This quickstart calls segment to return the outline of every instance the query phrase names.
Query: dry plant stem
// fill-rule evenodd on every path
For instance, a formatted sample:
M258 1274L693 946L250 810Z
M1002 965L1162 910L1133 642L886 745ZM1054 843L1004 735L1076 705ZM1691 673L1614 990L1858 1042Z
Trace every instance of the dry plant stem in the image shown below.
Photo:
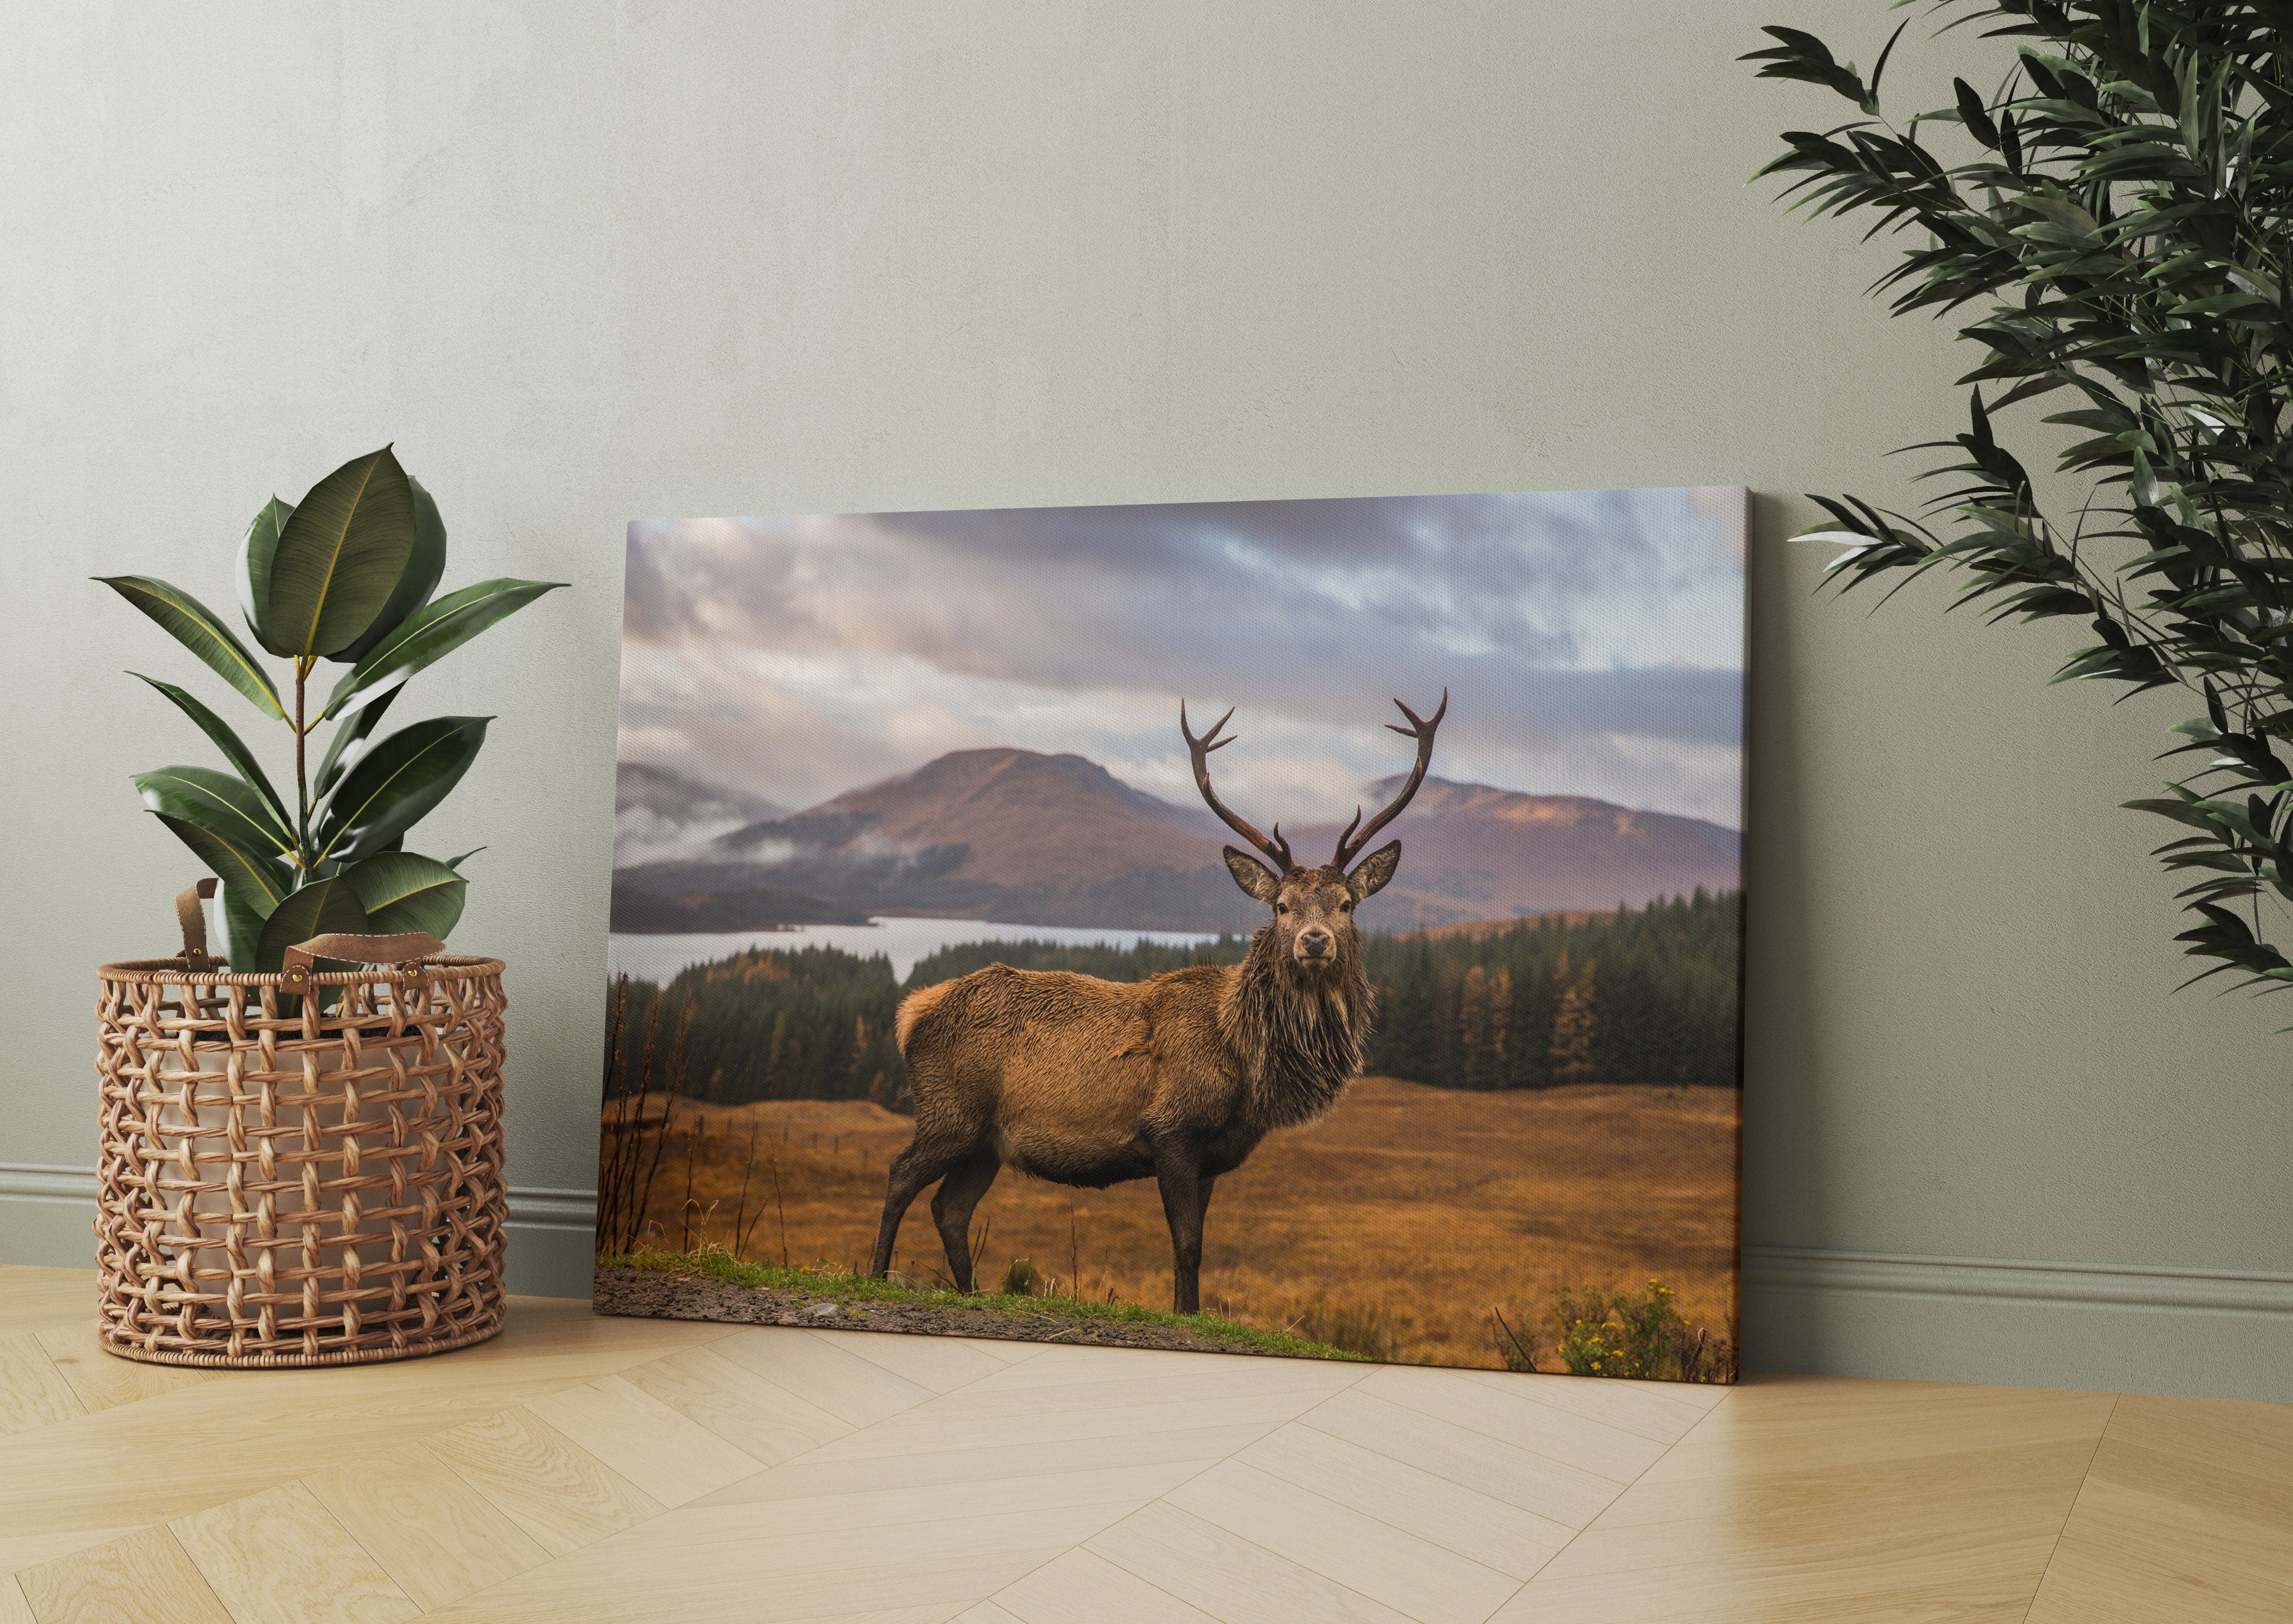
M748 1235L747 1204L749 1186L753 1173L755 1147L758 1130L758 1125L752 1124L733 1227L733 1251L736 1257L744 1257Z
M681 1098L686 1041L693 1015L693 1002L688 995L683 1004L680 1022L664 1078L665 1100L663 1114L642 1185L636 1195L631 1222L631 1244L640 1238L651 1208L651 1194L672 1126L677 1103Z
M691 1219L694 1164L701 1142L707 1137L706 1113L698 1115L697 1127L686 1134L686 1174L685 1192L680 1210L684 1252L692 1251Z
M782 1198L782 1184L777 1158L770 1158L770 1167L773 1176L776 1214L778 1222L782 1266L785 1268L790 1267L785 1209Z
M632 1092L621 1095L621 1115L616 1128L609 1231L616 1245L624 1242L628 1204L632 1199L636 1153L644 1104L643 1094ZM624 1075L629 1035L625 1020L617 1035L617 1078Z
M625 1216L624 1246L635 1245L639 1238L651 1188L652 1168L657 1166L661 1141L657 1136L648 1147L645 1127L663 1001L657 996L649 1016L645 1042L640 1059L640 1089L633 1125L634 1146L629 1190L630 1206ZM641 1187L636 1177L639 1165L646 1169ZM653 1152L649 1161L644 1154L648 1148Z
M642 1221L642 1210L637 1205L636 1174L645 1149L644 1131L661 1003L656 997L649 1012L644 1042L639 1056L639 1089L636 1092L617 1159L615 1186L619 1197L609 1230L612 1251L627 1251L634 1248L636 1225Z
M609 1248L619 1246L620 1236L620 1213L625 1193L629 1096L619 1089L625 1064L628 978L625 973L616 978L615 995L608 1016L605 1084L611 1108L601 1135L598 1218L599 1240Z
M1498 1350L1508 1368L1532 1373L1536 1368L1534 1350L1508 1322L1500 1310L1492 1306L1491 1316L1496 1328Z

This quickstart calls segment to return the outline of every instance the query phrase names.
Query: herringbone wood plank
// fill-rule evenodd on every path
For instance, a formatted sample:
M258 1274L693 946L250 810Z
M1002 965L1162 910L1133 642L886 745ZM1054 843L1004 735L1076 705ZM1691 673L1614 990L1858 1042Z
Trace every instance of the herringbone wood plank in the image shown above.
M401 1624L422 1611L304 1485L297 1482L199 1513L169 1527L237 1624Z
M1294 1618L1446 1624L1870 1619L2253 1620L2293 1615L2293 1408L1820 1378L1766 1378L1733 1390L596 1318L582 1303L519 1302L503 1339L441 1359L345 1370L219 1374L158 1371L93 1352L88 1273L0 1266L0 1624L134 1619L233 1624L284 1617L489 1620L964 1624L1257 1624ZM304 1592L270 1581L280 1553L333 1543L338 1560Z
M150 1528L29 1570L16 1577L34 1618L41 1624L234 1624L231 1617L183 1549L166 1528Z

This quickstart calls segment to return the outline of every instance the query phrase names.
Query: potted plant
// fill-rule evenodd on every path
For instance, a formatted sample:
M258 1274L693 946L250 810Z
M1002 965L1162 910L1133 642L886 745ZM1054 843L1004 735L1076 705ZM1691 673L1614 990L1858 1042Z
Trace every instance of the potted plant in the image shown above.
M231 725L182 686L143 677L200 729L229 766L166 766L134 775L146 806L214 875L178 899L185 950L174 957L106 965L99 973L101 1343L112 1352L156 1362L242 1367L365 1362L440 1352L498 1332L503 1301L502 963L443 953L467 891L460 857L443 860L406 849L408 831L450 793L480 751L489 718L449 715L383 733L378 726L409 678L560 583L497 579L440 596L447 536L435 503L385 447L327 475L294 507L271 499L249 526L237 553L239 608L255 646L290 662L283 688L221 615L182 589L147 576L101 577L292 736L295 783L290 803ZM223 955L210 958L201 899L216 883ZM312 764L311 735L331 723L327 746ZM330 684L313 685L324 661L343 668Z
M238 599L248 631L261 649L291 662L291 702L223 618L183 589L146 575L100 578L184 645L266 718L291 730L296 770L292 808L232 727L199 699L175 684L141 677L184 713L218 750L229 767L170 766L134 775L145 805L222 883L217 913L228 962L235 971L278 971L288 946L321 934L425 932L443 941L461 915L467 882L458 869L471 853L442 860L405 849L408 831L447 796L479 753L490 717L434 717L376 737L380 722L411 677L561 583L497 578L434 597L446 564L447 534L434 500L385 448L343 465L291 507L273 497L250 524L237 552ZM312 686L322 662L345 667L320 697ZM309 760L311 735L331 723L331 735L314 767Z

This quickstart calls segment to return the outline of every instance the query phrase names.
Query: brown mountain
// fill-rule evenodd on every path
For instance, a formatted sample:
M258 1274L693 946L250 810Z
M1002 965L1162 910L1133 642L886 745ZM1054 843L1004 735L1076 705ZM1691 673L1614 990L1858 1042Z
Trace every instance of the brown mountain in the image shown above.
M1733 889L1740 885L1740 834L1705 820L1628 809L1591 797L1534 795L1429 777L1405 814L1387 832L1404 843L1404 859L1392 886L1379 898L1380 924L1402 903L1415 915L1411 922L1429 925L1552 912L1613 909L1620 901L1638 905L1657 897ZM1338 829L1335 825L1305 829L1292 844L1319 857L1333 846ZM1398 780L1389 780L1365 792L1373 805L1398 791Z
M1009 922L1210 930L1252 929L1259 910L1236 890L1221 864L1215 819L1135 791L1081 756L993 749L949 753L911 774L854 790L793 816L756 823L719 838L698 858L616 870L617 889L632 905L615 915L650 919L663 910L634 905L642 897L670 897L688 910L700 899L774 895L773 919L759 913L755 928L788 921L790 895L872 914L988 919Z
M752 824L720 838L696 861L648 865L616 872L626 892L693 900L771 893L783 922L789 897L812 897L835 911L991 919L1011 922L1185 930L1254 929L1263 912L1232 886L1219 854L1231 838L1206 811L1145 795L1081 756L999 749L951 752L912 774L848 792L799 814ZM1641 902L1656 897L1738 886L1740 837L1702 820L1629 810L1590 798L1536 796L1429 777L1408 812L1388 832L1404 841L1405 857L1396 882L1363 910L1365 926L1390 930ZM1292 840L1302 859L1319 860L1334 846L1336 824L1302 829ZM1398 787L1390 780L1364 792L1373 805Z
M1075 754L1048 755L1014 749L985 749L947 753L912 774L846 792L806 811L729 835L717 843L727 853L777 840L829 847L965 848L965 855L946 877L1019 889L1065 889L1142 867L1194 868L1218 864L1220 842L1198 825L1213 822L1122 784L1104 768Z

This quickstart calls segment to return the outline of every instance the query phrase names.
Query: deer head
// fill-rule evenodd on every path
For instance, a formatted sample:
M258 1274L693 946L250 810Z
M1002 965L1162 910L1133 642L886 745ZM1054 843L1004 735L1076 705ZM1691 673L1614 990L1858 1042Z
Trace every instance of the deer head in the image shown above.
M1357 905L1390 882L1402 852L1398 840L1363 857L1367 844L1409 804L1429 769L1436 731L1446 714L1447 690L1431 719L1422 719L1397 699L1393 701L1410 726L1386 725L1418 744L1414 767L1397 798L1364 826L1358 806L1329 864L1310 867L1298 865L1276 823L1270 836L1262 833L1219 801L1206 770L1208 753L1236 740L1219 736L1232 709L1199 738L1189 730L1183 700L1180 720L1197 786L1210 809L1272 865L1271 869L1236 846L1223 849L1224 860L1238 888L1271 908L1278 945L1286 961L1308 975L1320 974L1352 962L1357 939L1352 914Z

